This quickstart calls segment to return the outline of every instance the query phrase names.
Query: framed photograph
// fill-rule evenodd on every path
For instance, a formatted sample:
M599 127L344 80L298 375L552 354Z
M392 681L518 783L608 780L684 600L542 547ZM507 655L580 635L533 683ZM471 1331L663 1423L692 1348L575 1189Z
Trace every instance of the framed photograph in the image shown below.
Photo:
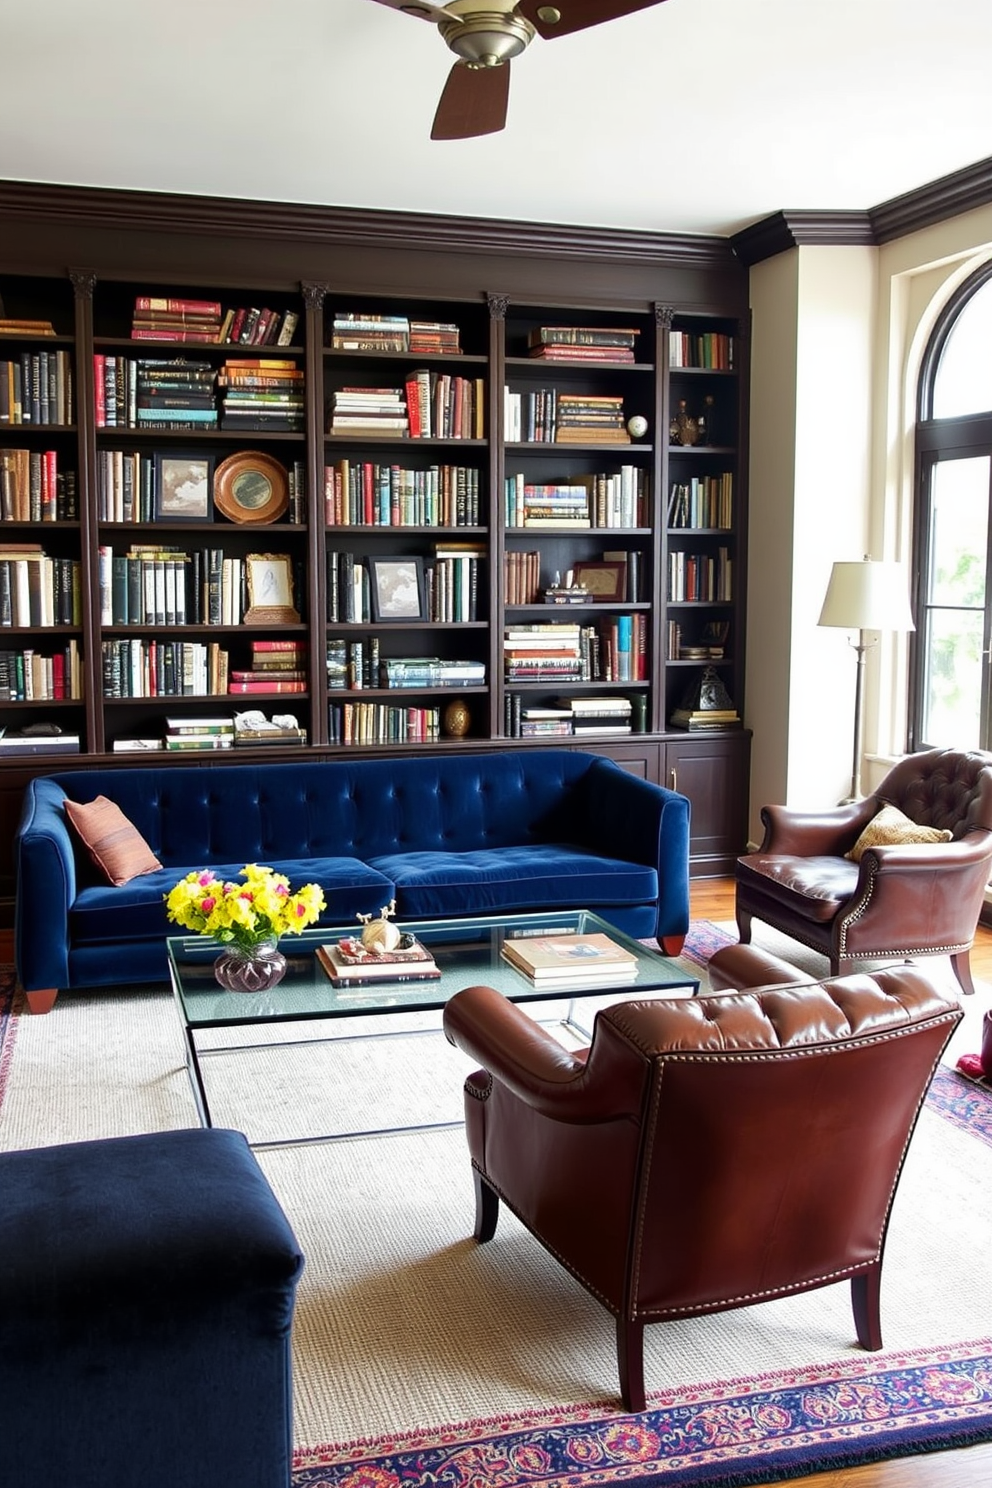
M247 450L230 456L221 462L214 477L213 497L216 508L231 520L242 525L260 525L274 522L284 514L289 504L289 482L287 470L276 458L266 452Z
M293 584L291 558L284 554L248 554L246 558L247 580L249 606L244 617L245 623L299 623L300 616L293 603Z
M186 453L171 450L155 454L155 520L161 522L207 522L213 518L212 487L215 457L200 452Z
M601 561L599 562L576 562L573 567L573 575L575 584L588 590L592 602L624 602L626 598L626 563L621 561Z
M415 557L397 558L368 558L370 581L370 601L372 620L379 622L426 621L425 589L422 559Z

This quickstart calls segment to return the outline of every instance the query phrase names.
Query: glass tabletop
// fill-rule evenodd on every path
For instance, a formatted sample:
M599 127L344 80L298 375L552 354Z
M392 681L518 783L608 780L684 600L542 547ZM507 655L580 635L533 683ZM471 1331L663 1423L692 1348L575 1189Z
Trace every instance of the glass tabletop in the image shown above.
M281 939L280 946L289 966L282 984L268 992L251 994L224 991L213 978L213 963L224 947L200 936L168 938L167 947L172 985L189 1029L325 1018L342 1018L442 1008L455 991L479 983L494 987L510 1000L519 1003L604 995L610 991L609 981L579 977L556 980L552 986L539 985L508 963L501 953L506 938L532 937L554 933L603 934L636 957L636 977L616 983L616 990L625 997L698 987L698 979L683 964L648 948L589 911L579 910L542 914L405 922L401 926L430 950L441 972L440 979L383 982L343 987L333 985L316 956L316 948L356 934L356 926L323 926Z

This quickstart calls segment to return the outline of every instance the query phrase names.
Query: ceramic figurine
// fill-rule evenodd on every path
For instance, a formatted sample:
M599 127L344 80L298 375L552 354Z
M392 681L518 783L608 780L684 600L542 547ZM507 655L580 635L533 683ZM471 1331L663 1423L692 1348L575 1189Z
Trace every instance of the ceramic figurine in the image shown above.
M381 908L378 918L373 919L372 914L358 914L357 919L364 925L360 937L363 946L374 953L380 954L394 950L399 946L401 939L401 930L389 917L395 914L396 903L394 898L388 905Z

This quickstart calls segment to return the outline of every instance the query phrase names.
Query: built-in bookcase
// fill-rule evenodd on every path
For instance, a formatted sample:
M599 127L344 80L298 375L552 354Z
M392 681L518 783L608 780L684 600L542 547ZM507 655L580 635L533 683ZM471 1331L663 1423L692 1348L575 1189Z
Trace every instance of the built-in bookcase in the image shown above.
M211 764L219 755L165 747L168 728L251 709L295 717L311 754L564 746L596 749L650 779L690 786L701 824L700 866L723 870L744 844L748 756L745 730L684 732L669 721L704 664L714 666L739 711L744 709L747 328L743 277L712 248L718 271L682 265L657 275L636 260L603 262L573 246L555 262L522 243L520 263L469 248L407 255L400 240L377 243L370 214L362 245L319 248L275 233L235 255L207 229L176 247L141 234L69 236L56 257L35 247L33 272L0 269L3 319L46 323L0 335L0 687L0 723L8 738L40 724L61 730L0 749L13 795L29 774L88 762ZM231 749L224 760L293 759L299 744ZM229 339L237 316L263 326L262 339ZM208 306L228 339L207 339Z

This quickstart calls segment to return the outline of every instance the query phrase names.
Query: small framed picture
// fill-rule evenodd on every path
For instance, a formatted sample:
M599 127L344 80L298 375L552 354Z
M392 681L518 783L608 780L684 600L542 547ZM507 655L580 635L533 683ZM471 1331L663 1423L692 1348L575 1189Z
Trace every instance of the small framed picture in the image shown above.
M370 582L370 604L373 622L424 621L426 617L424 574L422 560L416 557L388 558L381 557L368 559Z
M206 522L213 519L212 490L215 457L200 452L192 453L169 451L156 453L154 470L155 478L155 520L162 522Z
M599 562L577 562L573 568L574 583L588 590L590 598L593 602L624 602L626 598L626 563L621 561L603 561Z
M293 603L293 584L291 558L284 554L248 554L246 558L248 597L249 605L244 617L245 623L299 623L300 616Z

